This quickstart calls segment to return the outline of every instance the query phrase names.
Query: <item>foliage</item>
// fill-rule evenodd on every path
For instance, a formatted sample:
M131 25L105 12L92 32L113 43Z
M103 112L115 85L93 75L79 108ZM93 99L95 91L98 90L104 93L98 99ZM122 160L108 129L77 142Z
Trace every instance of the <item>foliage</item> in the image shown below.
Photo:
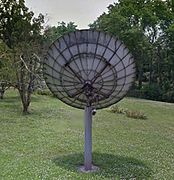
M174 175L173 167L174 151L174 130L173 132L174 123L173 119L174 115L174 105L172 104L136 99L132 99L126 98L117 105L125 109L127 108L133 111L137 109L145 111L148 115L148 120L144 121L140 120L132 121L127 117L120 114L115 115L104 110L99 110L93 118L93 164L100 166L100 171L96 173L79 173L76 168L83 163L84 139L83 111L69 107L54 98L47 96L43 96L33 95L31 107L32 115L23 116L20 111L20 100L15 91L7 91L5 100L0 103L0 170L0 179L75 179L84 180L95 179L95 180L108 179L173 179Z
M8 47L12 49L16 47L22 43L20 42L28 42L28 44L36 42L35 41L35 39L40 40L41 23L43 22L43 15L39 14L38 18L34 18L34 13L28 9L25 5L25 1L23 0L1 0L2 2L0 5L0 33L2 40L6 43Z
M53 95L49 89L37 89L35 93L39 95L53 96Z
M67 33L75 31L77 27L74 22L70 22L66 24L66 23L62 21L63 22L58 22L57 26L49 26L45 28L44 33L44 41L47 46L50 45L50 44L61 36Z
M124 113L128 110L126 109L124 109L117 106L119 105L112 105L109 109L110 112L115 113L122 114L126 114Z
M119 0L118 3L113 4L108 7L108 13L104 13L92 24L90 24L90 28L92 28L104 31L116 36L119 36L121 40L123 40L133 54L136 61L137 67L137 89L144 91L143 90L143 85L148 83L149 87L149 94L152 86L158 86L161 92L165 94L169 92L174 91L174 54L173 56L174 48L174 16L173 1L167 0L168 1L158 0ZM173 102L172 98L163 99L164 97L159 100L167 100ZM158 100L155 95L150 97L154 99Z

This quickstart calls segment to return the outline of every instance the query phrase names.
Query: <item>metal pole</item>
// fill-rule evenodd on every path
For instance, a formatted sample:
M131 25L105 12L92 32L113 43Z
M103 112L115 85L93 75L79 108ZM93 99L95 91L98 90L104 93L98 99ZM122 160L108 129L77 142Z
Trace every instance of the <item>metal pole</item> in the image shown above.
M85 124L84 122L85 126L85 139L84 154L84 167L86 171L91 170L92 170L92 107L85 107Z

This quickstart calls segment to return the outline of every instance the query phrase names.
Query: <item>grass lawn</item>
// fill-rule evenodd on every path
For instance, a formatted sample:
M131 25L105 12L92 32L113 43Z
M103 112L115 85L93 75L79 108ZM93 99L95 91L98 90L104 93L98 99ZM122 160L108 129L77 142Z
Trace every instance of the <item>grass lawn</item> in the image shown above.
M83 126L83 111L68 106L56 99L48 96L44 96L34 95L32 103L30 108L31 114L24 117L21 112L21 106L19 98L15 91L8 91L5 96L5 100L0 100L0 180L35 180L48 179L53 180L62 179L66 180L101 179L135 179L140 180L144 179L167 180L174 180L174 104L164 103L130 98L126 98L118 103L118 106L132 110L136 110L144 112L149 119L143 120L129 118L122 114L116 114L109 112L105 109L99 110L93 120L93 160L94 164L100 167L100 172L89 174L85 174L77 172L77 167L83 164L84 131Z

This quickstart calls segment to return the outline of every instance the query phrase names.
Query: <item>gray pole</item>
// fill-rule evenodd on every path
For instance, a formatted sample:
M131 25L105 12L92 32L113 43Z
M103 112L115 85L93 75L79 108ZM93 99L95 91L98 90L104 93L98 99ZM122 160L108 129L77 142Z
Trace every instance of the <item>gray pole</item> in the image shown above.
M85 126L85 139L84 154L84 167L86 171L91 170L92 170L92 107L85 107L85 124L84 122Z

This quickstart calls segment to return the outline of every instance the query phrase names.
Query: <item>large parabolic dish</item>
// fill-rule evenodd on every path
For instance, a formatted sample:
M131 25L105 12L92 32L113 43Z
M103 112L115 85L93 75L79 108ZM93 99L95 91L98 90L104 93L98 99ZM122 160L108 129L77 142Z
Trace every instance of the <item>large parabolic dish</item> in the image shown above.
M102 109L114 104L123 98L126 94L134 81L136 72L135 67L135 63L132 55L123 43L119 39L99 31L89 30L79 30L65 35L56 40L50 47L44 62L44 69L43 71L45 80L47 85L53 94L59 99L69 105L81 109L85 109L85 137L84 160L84 165L81 170L88 171L95 170L95 166L92 165L92 113L93 109Z
M84 109L87 104L97 109L105 108L117 102L124 97L131 86L134 80L135 76L135 64L132 55L122 42L118 39L102 32L95 31L91 30L80 30L65 35L54 42L50 47L48 51L47 56L44 63L44 75L47 85L54 95L62 101L69 105L77 108Z

